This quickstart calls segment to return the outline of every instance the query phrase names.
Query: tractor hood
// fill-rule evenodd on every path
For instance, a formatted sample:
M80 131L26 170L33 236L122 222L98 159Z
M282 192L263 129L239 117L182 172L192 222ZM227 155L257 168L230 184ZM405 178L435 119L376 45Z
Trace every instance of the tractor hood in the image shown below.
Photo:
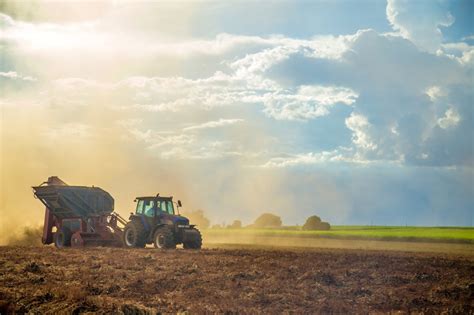
M180 225L187 226L189 225L189 219L185 217L179 216L175 216L173 220L176 225Z

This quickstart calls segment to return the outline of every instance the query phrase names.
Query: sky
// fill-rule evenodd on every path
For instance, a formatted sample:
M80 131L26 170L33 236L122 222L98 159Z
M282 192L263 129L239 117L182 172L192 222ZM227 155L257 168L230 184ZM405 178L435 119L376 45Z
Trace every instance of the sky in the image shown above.
M334 224L473 226L474 196L473 82L474 48L473 2L468 0L258 1L188 1L152 2L112 1L90 2L68 1L0 1L0 6L0 102L1 228L8 234L23 226L41 223L44 214L40 203L33 198L31 188L54 174L73 185L96 185L110 192L115 198L117 211L125 215L134 210L133 197L160 192L182 200L185 212L202 208L214 224L230 223L237 218L249 225L262 212L276 213L287 225L301 224L313 213Z

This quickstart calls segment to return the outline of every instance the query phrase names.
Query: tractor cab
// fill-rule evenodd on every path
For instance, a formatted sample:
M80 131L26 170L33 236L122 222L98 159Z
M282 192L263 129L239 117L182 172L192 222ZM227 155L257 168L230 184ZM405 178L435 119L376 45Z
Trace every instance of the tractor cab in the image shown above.
M136 215L143 215L151 217L158 215L161 213L165 213L171 215L175 215L175 206L174 208L175 203L172 201L173 197L160 197L159 195L154 197L137 197L134 201L137 202L136 211ZM176 202L176 208L181 207L181 201Z
M202 241L200 233L194 226L189 224L189 220L179 214L178 208L182 206L181 201L175 203L172 197L164 197L157 194L156 196L138 197L135 199L136 207L135 213L131 213L130 222L125 228L124 235L124 242L127 247L143 247L149 243L154 243L156 248L173 248L182 243L185 248L200 248Z
M177 211L175 213L175 204L176 206L176 210L182 205L180 200L177 203L173 202L173 197L162 197L158 195L154 197L139 197L135 198L136 206L135 214L130 214L133 216L140 216L145 217L146 220L155 223L162 222L168 224L176 224L185 225L189 228L189 220L186 218L179 215Z

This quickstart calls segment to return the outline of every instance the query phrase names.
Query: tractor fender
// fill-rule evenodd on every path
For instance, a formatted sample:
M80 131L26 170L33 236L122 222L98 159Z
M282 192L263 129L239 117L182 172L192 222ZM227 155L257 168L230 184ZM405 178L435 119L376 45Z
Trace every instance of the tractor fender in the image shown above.
M150 226L149 224L143 216L133 215L131 215L129 219L129 220L137 223L142 225L144 229L146 232L150 231Z

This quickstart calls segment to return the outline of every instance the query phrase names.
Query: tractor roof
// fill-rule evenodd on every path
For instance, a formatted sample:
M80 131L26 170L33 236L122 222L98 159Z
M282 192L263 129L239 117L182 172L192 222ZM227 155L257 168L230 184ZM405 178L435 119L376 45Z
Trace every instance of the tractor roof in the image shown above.
M153 200L158 199L163 200L171 200L174 198L171 196L167 197L165 196L161 196L158 194L155 196L148 196L136 197L135 200Z

